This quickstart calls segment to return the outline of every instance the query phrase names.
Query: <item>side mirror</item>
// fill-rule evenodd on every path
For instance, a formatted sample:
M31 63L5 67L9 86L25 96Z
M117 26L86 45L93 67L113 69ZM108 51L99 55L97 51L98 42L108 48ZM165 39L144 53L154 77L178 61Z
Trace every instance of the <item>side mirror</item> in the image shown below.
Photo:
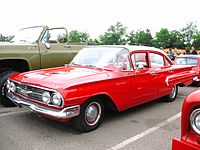
M44 43L44 44L48 50L49 48L50 50L51 45L48 43Z
M144 65L140 64L139 64L137 68L138 69L142 70L143 68L144 70Z

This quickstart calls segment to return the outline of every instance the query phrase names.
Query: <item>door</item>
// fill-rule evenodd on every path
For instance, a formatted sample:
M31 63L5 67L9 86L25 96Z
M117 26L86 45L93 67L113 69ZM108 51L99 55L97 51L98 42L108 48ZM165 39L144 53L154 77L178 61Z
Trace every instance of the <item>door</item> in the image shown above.
M158 52L149 52L150 64L150 73L155 74L156 80L156 87L157 85L156 94L157 94L156 98L158 98L167 95L167 94L170 90L166 83L166 79L168 76L173 74L173 71L170 64L167 60L164 55Z
M132 97L132 101L131 99L132 105L135 105L143 103L150 100L155 99L156 95L157 82L156 81L156 74L154 74L151 70L149 63L149 60L148 53L144 52L136 52L131 55L131 59L134 67L134 74L132 77L131 87L132 91L131 90Z
M79 47L76 48L75 46L71 45L67 45L66 43L68 39L67 38L67 33L65 28L55 28L51 29L48 29L43 36L42 40L40 43L41 62L41 68L47 68L51 67L62 66L69 63L81 48Z

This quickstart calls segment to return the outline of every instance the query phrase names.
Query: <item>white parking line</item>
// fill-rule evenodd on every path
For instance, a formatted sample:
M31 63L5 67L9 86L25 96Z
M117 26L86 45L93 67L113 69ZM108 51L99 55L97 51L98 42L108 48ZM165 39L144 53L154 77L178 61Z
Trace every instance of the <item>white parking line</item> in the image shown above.
M181 95L177 95L177 97L181 98L185 98L187 96Z
M23 113L28 111L24 110L20 110L22 111L14 111L4 112L0 112L0 117L7 116L17 114Z
M141 138L153 132L169 123L179 118L180 118L181 114L181 112L167 119L153 127L146 130L126 140L121 143L117 144L118 145L111 147L113 148L107 149L110 150L117 150L122 148L128 145Z

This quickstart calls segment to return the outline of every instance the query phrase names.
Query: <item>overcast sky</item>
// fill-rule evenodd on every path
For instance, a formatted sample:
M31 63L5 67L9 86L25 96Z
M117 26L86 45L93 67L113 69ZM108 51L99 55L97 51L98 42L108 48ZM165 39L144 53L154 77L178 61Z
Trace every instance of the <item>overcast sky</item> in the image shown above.
M144 29L148 28L154 33L162 28L167 28L171 30L175 29L178 30L183 27L185 27L187 22L196 22L200 30L200 10L199 8L200 4L200 0L2 0L0 3L0 32L4 35L9 35L14 33L21 28L30 26L41 25L47 25L53 27L65 27L69 30L76 29L80 31L85 31L89 33L92 37L97 37L108 29L109 26L114 24L117 22L121 22L124 26L128 27L128 31L140 29Z

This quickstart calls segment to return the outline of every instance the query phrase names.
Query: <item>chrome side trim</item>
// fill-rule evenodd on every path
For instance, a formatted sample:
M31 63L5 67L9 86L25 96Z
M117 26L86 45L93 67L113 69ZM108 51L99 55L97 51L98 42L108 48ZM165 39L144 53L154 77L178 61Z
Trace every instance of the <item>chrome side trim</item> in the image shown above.
M165 81L167 86L169 86L169 80L167 76Z
M17 97L10 92L7 92L6 95L10 100L14 102L17 106L22 107L31 111L37 113L53 117L59 119L66 119L74 117L79 115L80 113L80 105L70 106L72 107L67 107L59 111L59 110L52 109L41 106L38 105L31 102L25 101L21 99L18 97Z

